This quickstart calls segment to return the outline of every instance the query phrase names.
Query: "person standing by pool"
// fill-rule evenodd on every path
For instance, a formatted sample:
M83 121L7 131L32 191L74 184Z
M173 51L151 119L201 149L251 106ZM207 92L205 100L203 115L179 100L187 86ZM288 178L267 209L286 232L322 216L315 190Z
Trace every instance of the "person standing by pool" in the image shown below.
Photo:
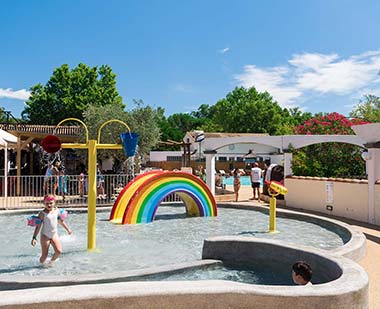
M261 196L260 189L262 174L263 173L257 162L255 162L252 169L251 170L251 183L253 191L253 197L250 199L253 200L256 198L256 191L257 193L257 199L259 203L261 200Z
M98 163L97 165L97 177L96 175L97 190L98 198L101 199L106 199L104 184L104 176L102 175L102 171Z
M241 181L240 177L243 175L245 175L244 171L243 171L239 169L235 168L232 174L233 176L233 184L235 196L235 202L238 202L239 195L239 191L241 186Z
M311 281L312 275L312 270L310 266L310 265L303 261L298 261L292 265L292 278L294 283L298 285L312 285Z
M61 165L58 169L59 173L58 182L58 194L62 196L62 200L63 202L65 201L65 197L67 194L67 177L64 172L64 169Z
M38 215L38 216L42 223L37 224L32 238L31 244L34 248L37 242L37 237L41 229L40 243L41 245L41 256L39 260L42 265L46 261L48 254L50 245L52 245L54 249L54 254L51 259L49 263L52 264L59 257L62 252L62 247L61 242L58 235L58 223L60 223L65 229L69 235L73 233L72 232L64 221L60 217L60 213L59 209L55 205L55 199L54 195L50 194L45 196L44 201L45 208Z

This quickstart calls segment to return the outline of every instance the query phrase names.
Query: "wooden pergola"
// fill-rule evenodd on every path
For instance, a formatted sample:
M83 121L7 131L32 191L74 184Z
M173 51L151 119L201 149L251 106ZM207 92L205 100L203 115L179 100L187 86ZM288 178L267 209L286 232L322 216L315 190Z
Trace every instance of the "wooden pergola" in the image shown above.
M30 147L32 142L36 143L40 143L41 140L48 135L55 135L59 137L61 141L67 143L78 142L83 136L83 128L80 126L64 126L58 127L51 125L30 125L18 123L0 123L0 129L4 130L16 136L17 136L17 144L15 148L17 152L16 162L17 168L17 176L21 176L21 151ZM20 177L17 177L17 195L20 195ZM30 159L31 163L30 165L32 170L33 168L33 152L32 151ZM33 173L33 170L30 172Z

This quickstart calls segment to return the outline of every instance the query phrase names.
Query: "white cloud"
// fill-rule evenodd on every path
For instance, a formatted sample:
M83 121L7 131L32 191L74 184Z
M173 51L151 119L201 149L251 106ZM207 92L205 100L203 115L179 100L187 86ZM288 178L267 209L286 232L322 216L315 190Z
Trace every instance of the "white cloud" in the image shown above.
M25 89L18 90L14 91L13 89L9 88L3 89L5 88L0 88L0 98L5 98L23 100L27 100L30 96L30 92Z
M228 47L218 50L218 54L219 53L223 54L228 52L230 49L231 48Z
M247 88L254 86L259 92L268 91L283 107L290 107L294 106L295 99L301 96L302 92L295 87L289 84L287 80L287 76L289 75L289 70L285 67L276 67L265 69L260 69L253 65L248 65L244 67L244 73L237 75L235 75L235 79L238 80L241 85Z
M358 55L354 55L344 59L335 54L306 53L293 55L286 65L277 67L267 68L258 68L254 65L245 65L243 73L234 76L240 85L247 87L254 87L259 91L267 91L283 106L288 106L299 102L307 96L312 97L326 94L341 95L347 95L351 96L371 89L372 94L380 93L380 78L379 74L380 66L380 51L368 51Z
M289 61L292 65L300 66L303 71L298 74L297 79L297 87L303 89L311 90L324 93L344 94L348 94L363 87L373 82L376 78L377 73L380 68L380 53L371 53L371 56L354 56L347 59L339 60L337 55L324 55L314 54L296 55L293 59Z

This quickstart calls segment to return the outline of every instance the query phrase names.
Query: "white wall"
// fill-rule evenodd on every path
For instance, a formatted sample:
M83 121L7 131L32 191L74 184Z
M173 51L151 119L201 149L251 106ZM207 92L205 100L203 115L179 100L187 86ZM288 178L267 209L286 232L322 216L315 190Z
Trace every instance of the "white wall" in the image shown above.
M285 197L286 205L291 207L309 210L331 215L343 217L356 220L363 222L368 222L368 184L366 180L336 179L313 177L307 177L293 176L285 179L285 185L288 189L288 193ZM333 205L332 212L326 209L326 205ZM375 209L379 209L380 205L380 200L376 201ZM376 193L380 194L380 185L376 185ZM379 210L376 216L380 216Z
M181 157L182 156L182 152L180 151L151 151L150 153L149 160L152 162L158 162L167 161L167 156L177 156Z

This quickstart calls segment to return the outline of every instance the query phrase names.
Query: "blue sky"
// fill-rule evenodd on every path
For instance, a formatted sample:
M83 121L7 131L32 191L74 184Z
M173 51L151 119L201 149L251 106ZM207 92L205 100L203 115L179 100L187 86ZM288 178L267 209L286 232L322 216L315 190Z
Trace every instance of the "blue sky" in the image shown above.
M347 0L308 0L268 1L242 0L183 1L155 0L145 1L53 0L19 1L2 0L0 13L0 106L12 111L15 116L19 116L29 95L29 88L38 83L47 83L54 69L66 63L73 69L80 61L91 66L110 65L117 75L117 88L128 108L133 108L133 99L141 99L148 105L165 108L167 114L195 111L201 104L214 104L237 86L255 87L260 91L269 91L282 107L297 106L308 112L337 112L347 115L365 94L380 95L380 43L379 39L380 19L380 0L355 1Z

